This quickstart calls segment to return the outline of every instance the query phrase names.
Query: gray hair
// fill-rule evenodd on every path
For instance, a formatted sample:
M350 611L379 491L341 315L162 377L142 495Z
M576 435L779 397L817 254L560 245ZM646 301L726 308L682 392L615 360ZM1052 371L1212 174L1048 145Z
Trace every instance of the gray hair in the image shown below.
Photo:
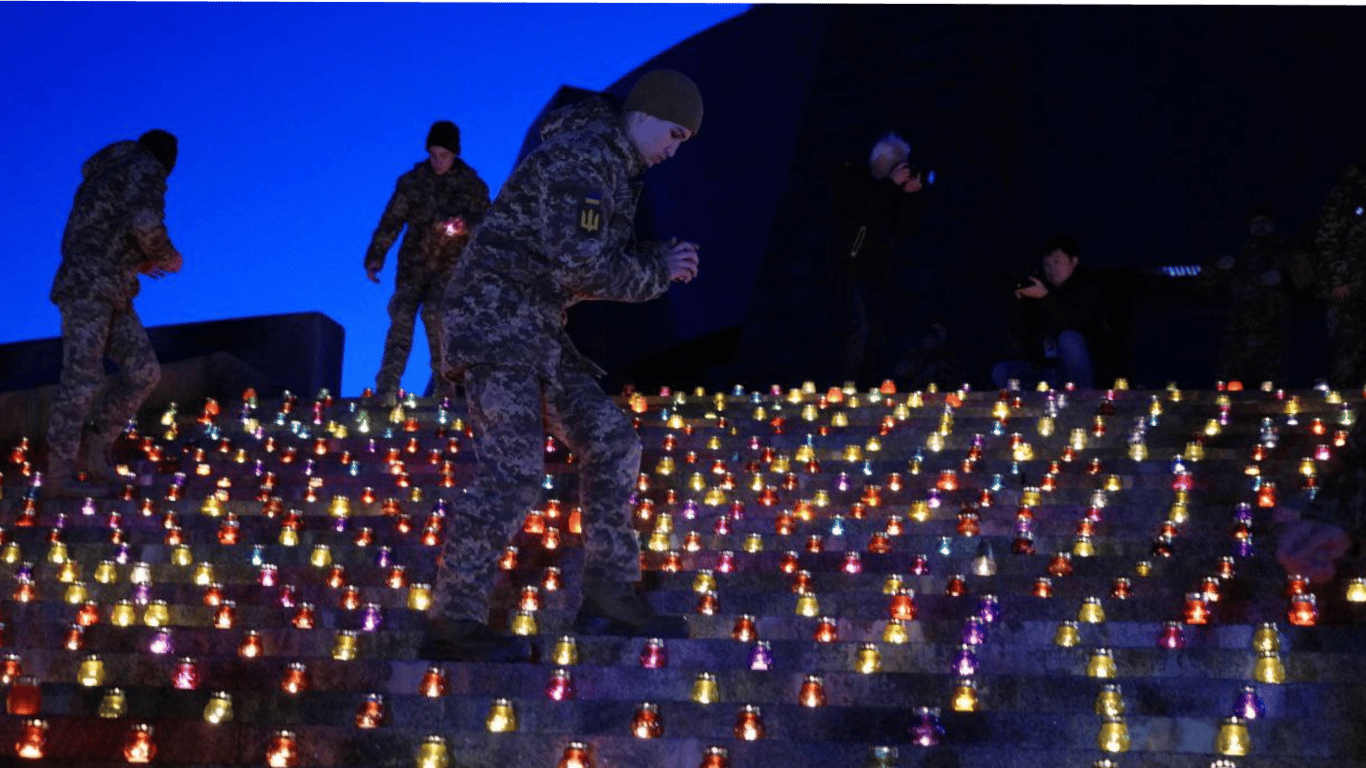
M911 146L894 132L890 132L875 144L870 154L869 161L870 170L875 178L881 179L889 176L892 170L899 164L908 160Z

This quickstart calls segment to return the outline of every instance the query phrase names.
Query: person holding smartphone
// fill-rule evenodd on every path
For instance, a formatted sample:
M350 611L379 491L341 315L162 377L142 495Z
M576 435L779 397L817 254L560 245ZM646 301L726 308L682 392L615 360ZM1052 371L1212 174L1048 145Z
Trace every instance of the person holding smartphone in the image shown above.
M1025 275L1015 283L1010 336L1019 359L1009 359L996 364L991 372L994 385L1004 389L1012 380L1031 388L1043 380L1055 385L1070 383L1082 388L1095 387L1095 373L1092 361L1094 343L1105 332L1104 297L1098 286L1080 266L1080 248L1075 239L1065 234L1050 239L1046 245L1039 272Z

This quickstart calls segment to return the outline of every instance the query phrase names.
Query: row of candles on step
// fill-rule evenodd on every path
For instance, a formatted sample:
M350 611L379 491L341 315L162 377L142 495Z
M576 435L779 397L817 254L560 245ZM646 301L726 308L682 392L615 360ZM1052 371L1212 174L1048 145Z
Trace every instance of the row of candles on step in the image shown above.
M1264 715L1264 707L1253 688L1245 687L1239 697L1238 707L1241 713L1225 717L1218 730L1212 751L1225 756L1245 756L1250 750L1251 740L1246 721ZM1107 684L1098 693L1094 708L1103 721L1098 736L1098 747L1109 753L1129 752L1130 737L1124 717L1125 707L1119 685ZM23 721L14 754L29 761L48 757L49 726L45 719L31 718ZM122 755L129 764L151 763L157 751L153 727L147 723L133 723L123 739ZM301 750L294 732L280 729L272 734L265 750L265 763L273 768L290 768L299 764ZM908 730L914 744L924 747L937 746L945 731L937 708L919 707ZM664 719L656 705L646 702L637 706L628 729L630 734L641 739L663 738L665 731ZM437 735L424 738L415 755L416 768L446 768L452 763L446 741ZM493 700L484 723L489 733L509 733L518 731L517 714L512 700L502 698ZM745 704L739 711L733 730L734 738L752 742L765 738L765 725L760 707ZM382 695L367 695L356 713L357 727L372 728L381 726L386 716ZM589 768L593 765L586 742L570 742L557 768ZM211 698L205 709L205 721L218 724L232 720L232 702L228 694L220 693ZM800 693L804 706L822 706L826 698L818 676L807 676ZM729 768L728 750L714 745L705 749L699 768ZM896 766L896 748L878 747L873 749L871 766ZM122 693L111 690L101 705L102 716L121 716ZM1232 768L1233 763L1218 759L1211 763L1211 768ZM972 696L961 687L954 701ZM1095 766L1114 766L1113 761L1101 760Z
M302 748L294 731L278 730L270 736L264 752L265 764L271 768L292 768L300 764ZM122 755L129 764L150 764L157 752L153 725L138 722L130 727L123 740ZM41 760L48 756L49 724L40 718L23 721L15 750L17 756L26 760ZM418 746L414 758L415 768L448 768L455 765L446 738L429 734ZM632 721L631 732L639 738L656 738L662 735L663 727L656 708L649 703L641 705ZM595 768L590 745L581 741L571 741L564 749L556 768ZM487 720L490 733L516 731L516 718L509 700L501 699L494 702ZM762 716L757 707L750 706L742 710L735 728L736 738L747 740L763 738ZM729 750L721 746L705 747L698 768L730 768ZM869 768L895 768L897 757L896 747L879 746L872 749ZM936 720L938 715L927 713L919 716L918 728L927 720Z

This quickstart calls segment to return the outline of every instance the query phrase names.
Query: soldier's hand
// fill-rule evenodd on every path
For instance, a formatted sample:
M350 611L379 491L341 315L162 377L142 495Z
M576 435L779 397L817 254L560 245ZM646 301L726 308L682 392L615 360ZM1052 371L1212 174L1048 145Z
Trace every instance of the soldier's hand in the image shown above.
M1336 561L1346 555L1352 547L1352 537L1342 528L1333 524L1312 520L1300 519L1289 524L1281 531L1276 557L1288 574L1302 575L1315 584L1330 580L1336 572Z
M1349 286L1343 285L1333 287L1331 295L1333 299L1340 301L1348 298L1351 292Z
M379 274L382 269L382 265L367 263L364 267L366 272L367 278L373 283L380 284L380 279Z
M671 281L687 283L697 275L699 263L698 247L695 243L687 242L680 242L672 244L665 255L666 264Z
M139 268L139 272L153 279L159 280L172 273L177 272L183 267L183 257L177 252L173 260L168 264L164 265L154 261L149 260L142 263Z
M1015 292L1018 297L1024 297L1034 299L1040 299L1048 294L1048 288L1036 277L1030 275L1031 285L1016 290Z

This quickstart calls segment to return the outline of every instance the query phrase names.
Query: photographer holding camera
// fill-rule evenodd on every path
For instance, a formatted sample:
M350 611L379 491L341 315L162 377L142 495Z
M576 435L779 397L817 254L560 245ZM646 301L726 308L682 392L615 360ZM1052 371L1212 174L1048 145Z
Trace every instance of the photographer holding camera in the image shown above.
M1018 380L1022 386L1032 387L1042 380L1058 385L1069 381L1082 388L1093 388L1095 377L1091 349L1105 328L1104 298L1099 288L1078 265L1080 249L1073 237L1058 235L1049 240L1042 261L1042 275L1032 272L1016 280L1014 290L1015 302L1010 332L1016 353L1025 358L1002 361L992 369L992 380L997 387L1005 388L1011 379Z
M918 211L916 193L933 181L933 171L926 172L909 164L910 145L894 133L889 133L872 147L866 170L853 161L841 167L834 181L833 225L829 247L833 267L843 349L840 371L842 379L864 386L877 385L890 371L887 336L889 291L896 280L892 262L906 234L913 230Z

